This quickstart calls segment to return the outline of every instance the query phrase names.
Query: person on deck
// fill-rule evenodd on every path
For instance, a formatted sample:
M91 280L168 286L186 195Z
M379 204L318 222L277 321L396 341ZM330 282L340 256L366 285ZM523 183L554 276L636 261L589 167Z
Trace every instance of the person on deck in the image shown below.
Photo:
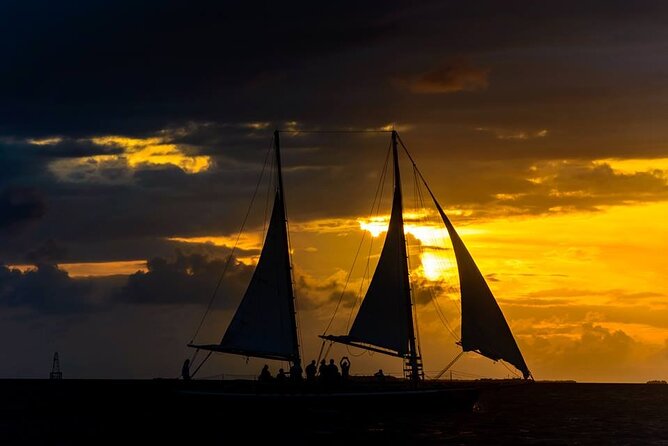
M327 381L329 376L329 372L327 364L325 359L321 359L320 364L318 369L318 373L320 381Z
M316 361L312 360L310 364L306 366L306 378L307 382L314 382L316 378L317 370Z
M339 370L335 363L335 359L330 359L329 363L327 366L327 370L329 381L332 382L338 381L340 377Z
M258 381L263 382L270 382L273 378L269 370L269 365L265 364L258 378Z
M374 376L378 381L383 381L385 380L385 376L382 369L379 369L378 372L375 373Z
M290 371L290 377L291 381L296 382L300 382L303 380L301 364L295 363L291 366Z
M190 359L186 359L183 364L181 374L183 380L187 381L191 379L190 372Z
M283 368L280 368L278 373L276 377L276 381L281 384L286 382L287 378Z
M344 356L340 361L339 366L340 364L341 370L341 375L344 380L347 380L349 377L349 372L351 363L348 357Z

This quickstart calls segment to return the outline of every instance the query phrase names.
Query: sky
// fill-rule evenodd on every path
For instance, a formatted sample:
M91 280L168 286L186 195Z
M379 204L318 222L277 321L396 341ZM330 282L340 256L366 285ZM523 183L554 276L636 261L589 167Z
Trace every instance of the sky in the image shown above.
M147 378L176 376L235 241L257 184L261 185L225 279L197 340L211 344L219 341L252 273L262 240L269 183L267 170L258 184L274 130L397 130L488 281L536 379L641 382L668 377L668 275L664 263L668 210L668 58L668 6L659 1L357 2L312 3L67 1L61 2L26 0L0 3L0 275L0 377L46 377L57 350L65 378ZM343 296L331 330L343 330L364 291L366 265L375 266L389 212L388 187L377 211L370 212L389 144L388 134L285 134L282 140L285 184L304 359L317 358L322 333ZM458 282L447 240L430 212L416 205L411 166L402 158L405 201L414 215L406 228L414 282L415 296L425 368L433 376L457 354ZM201 371L201 375L256 375L262 362L217 354ZM452 369L457 377L507 377L512 373L501 364L468 354ZM350 355L355 373L402 370L397 360L334 347L333 356ZM363 235L362 257L350 267Z

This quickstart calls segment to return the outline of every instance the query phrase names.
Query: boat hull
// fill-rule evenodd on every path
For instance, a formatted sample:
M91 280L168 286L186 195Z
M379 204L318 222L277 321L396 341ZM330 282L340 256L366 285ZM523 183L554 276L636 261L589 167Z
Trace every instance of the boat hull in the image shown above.
M349 385L325 386L300 384L296 385L265 385L252 381L206 381L150 380L0 380L0 391L3 395L3 408L13 413L51 411L56 404L60 411L76 413L93 409L102 412L122 407L124 411L157 413L165 411L174 412L184 410L211 414L224 412L229 414L231 408L239 414L255 411L260 407L269 411L286 410L293 412L383 412L412 411L471 411L479 397L479 389L470 385L443 385L427 384L424 388L414 389L404 383L354 383Z
M277 386L253 389L243 392L221 388L193 388L186 385L177 390L179 398L200 406L211 407L232 406L241 409L253 409L261 406L268 409L281 408L295 411L322 412L377 412L375 413L406 411L414 412L421 411L472 411L479 397L479 389L474 387L448 386L413 389L379 385L367 386L342 386L338 388L311 388L307 386L282 389Z

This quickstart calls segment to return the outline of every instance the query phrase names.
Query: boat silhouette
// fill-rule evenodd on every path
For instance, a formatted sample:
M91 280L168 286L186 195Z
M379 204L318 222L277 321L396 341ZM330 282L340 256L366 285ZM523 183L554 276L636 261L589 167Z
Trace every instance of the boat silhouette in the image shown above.
M263 403L336 406L342 404L348 407L407 407L470 409L476 401L479 389L469 383L463 386L426 379L416 333L413 297L410 281L403 212L403 201L399 162L399 146L404 149L420 179L425 185L451 240L459 274L461 301L461 352L449 366L465 352L474 352L496 361L505 361L520 371L525 380L531 379L531 374L500 308L476 264L396 131L390 131L394 181L392 206L387 233L377 266L348 334L321 334L322 342L338 343L402 359L404 363L404 379L395 380L353 379L342 385L316 386L301 382L302 362L298 330L281 160L280 130L275 130L273 138L273 145L277 178L272 211L260 256L246 291L220 342L216 344L189 343L189 347L208 352L222 353L290 362L292 377L287 384L245 382L206 385L196 380L184 384L180 389L181 394L213 401L228 400L239 406Z

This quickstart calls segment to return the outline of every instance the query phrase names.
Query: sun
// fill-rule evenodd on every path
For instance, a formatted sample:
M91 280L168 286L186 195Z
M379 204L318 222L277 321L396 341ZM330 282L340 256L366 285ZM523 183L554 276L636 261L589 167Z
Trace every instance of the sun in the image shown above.
M413 236L419 243L415 246L409 246L409 248L417 248L419 252L420 265L415 268L414 272L428 280L434 282L442 281L450 277L453 266L445 251L449 245L449 237L444 227L425 219L426 214L419 214L415 212L405 212L404 232ZM357 219L361 230L369 232L371 236L375 238L387 231L390 215L386 215L365 219Z

